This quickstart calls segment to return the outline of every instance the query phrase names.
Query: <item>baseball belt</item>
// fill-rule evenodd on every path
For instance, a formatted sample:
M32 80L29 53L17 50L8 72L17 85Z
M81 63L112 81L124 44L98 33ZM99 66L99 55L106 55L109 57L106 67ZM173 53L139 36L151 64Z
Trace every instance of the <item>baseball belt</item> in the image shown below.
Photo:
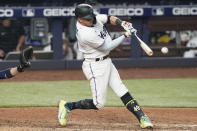
M96 58L95 61L99 61L107 59L109 56L110 55L106 55L106 56L100 58Z

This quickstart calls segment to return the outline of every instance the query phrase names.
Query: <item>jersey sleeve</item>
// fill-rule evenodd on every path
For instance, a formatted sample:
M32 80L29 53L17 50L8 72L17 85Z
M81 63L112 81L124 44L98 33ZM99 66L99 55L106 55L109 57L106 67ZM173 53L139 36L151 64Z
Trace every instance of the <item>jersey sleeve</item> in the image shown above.
M97 34L93 32L89 32L88 34L86 33L85 35L85 32L83 36L82 37L82 41L83 43L88 45L93 48L98 48L104 44L104 39L103 39L97 35Z
M96 19L100 21L104 24L107 23L108 19L108 16L104 14L100 14L96 16Z
M0 71L0 79L4 79L13 77L13 76L10 71L11 69L9 67L8 69Z

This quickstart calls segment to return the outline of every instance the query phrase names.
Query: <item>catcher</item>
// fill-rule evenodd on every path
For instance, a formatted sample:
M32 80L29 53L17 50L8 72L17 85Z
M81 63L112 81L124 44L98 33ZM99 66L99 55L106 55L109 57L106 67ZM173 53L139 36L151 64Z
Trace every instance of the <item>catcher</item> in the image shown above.
M14 76L20 72L23 72L25 68L27 68L31 66L31 62L30 64L29 59L31 59L33 54L33 49L30 45L30 47L28 47L22 51L21 50L19 61L20 61L20 65L19 65L16 67L6 69L2 71L0 71L0 79L5 79L14 77Z

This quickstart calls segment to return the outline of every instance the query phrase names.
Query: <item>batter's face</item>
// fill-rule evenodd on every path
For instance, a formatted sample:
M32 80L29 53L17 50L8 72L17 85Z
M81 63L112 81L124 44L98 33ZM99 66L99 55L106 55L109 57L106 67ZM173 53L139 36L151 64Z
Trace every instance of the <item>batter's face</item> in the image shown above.
M90 26L94 26L93 25L94 18L90 19L78 18L78 20L80 23L81 24L85 26L92 27Z

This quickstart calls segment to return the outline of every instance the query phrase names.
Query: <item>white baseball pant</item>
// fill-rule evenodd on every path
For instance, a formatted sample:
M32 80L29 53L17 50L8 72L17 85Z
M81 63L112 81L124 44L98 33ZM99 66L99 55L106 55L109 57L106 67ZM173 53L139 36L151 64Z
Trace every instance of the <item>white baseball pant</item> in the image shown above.
M128 90L122 82L120 78L119 74L116 68L113 64L110 58L107 58L107 59L99 61L95 61L95 59L85 59L82 66L83 71L86 77L90 82L91 89L93 97L93 101L96 107L99 109L103 108L106 102L107 88L108 87L112 88L112 89L116 94L117 96L121 97L128 92Z

